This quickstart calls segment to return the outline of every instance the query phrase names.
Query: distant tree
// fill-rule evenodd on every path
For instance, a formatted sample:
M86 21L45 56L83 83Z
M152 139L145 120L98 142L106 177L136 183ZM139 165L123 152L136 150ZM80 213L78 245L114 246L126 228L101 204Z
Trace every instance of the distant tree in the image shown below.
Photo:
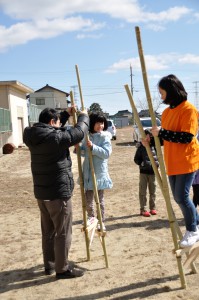
M137 108L138 108L142 110L147 110L148 108L148 103L146 99L141 99L143 100L138 99L137 102L137 106L136 104ZM153 108L156 113L157 111L161 105L162 104L162 100L158 97L153 97L152 102Z
M88 110L89 114L94 113L104 113L101 107L98 103L92 103Z

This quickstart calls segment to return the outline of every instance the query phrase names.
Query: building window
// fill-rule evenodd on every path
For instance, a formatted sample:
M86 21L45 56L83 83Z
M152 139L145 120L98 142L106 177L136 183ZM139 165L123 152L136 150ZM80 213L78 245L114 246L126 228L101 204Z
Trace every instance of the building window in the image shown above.
M45 98L36 98L36 105L45 105Z
M8 132L12 130L11 125L11 115L9 110L7 109L0 108L0 132Z

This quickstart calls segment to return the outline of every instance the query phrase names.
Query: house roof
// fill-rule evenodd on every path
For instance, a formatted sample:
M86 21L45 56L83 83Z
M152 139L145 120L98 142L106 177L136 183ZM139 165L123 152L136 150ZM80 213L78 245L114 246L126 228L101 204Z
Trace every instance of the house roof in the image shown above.
M141 116L150 117L150 113L149 109L144 109L142 110L138 113L140 117ZM158 116L156 115L161 115L155 111L155 115Z
M9 81L0 81L0 85L3 86L3 85L7 86L11 86L16 88L21 91L25 93L33 93L34 91L34 90L27 86L16 80L11 80Z
M120 110L120 112L119 110L117 114L122 113L128 113L132 114L133 113L129 112L129 110Z
M66 92L53 87L47 84L45 84L47 85L43 87L35 91L35 92L39 92L47 88L49 88L56 91L66 94L66 96L67 98L70 94Z
M124 116L132 116L132 113L130 111L126 110L121 110L116 113L117 114L112 115L112 117L116 117L121 116L119 117Z

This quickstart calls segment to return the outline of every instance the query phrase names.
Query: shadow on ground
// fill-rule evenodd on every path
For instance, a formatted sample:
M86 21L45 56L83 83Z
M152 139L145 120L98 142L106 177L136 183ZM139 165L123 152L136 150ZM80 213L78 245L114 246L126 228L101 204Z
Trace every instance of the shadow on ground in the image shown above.
M134 146L137 144L134 142L124 142L122 143L117 143L114 145L119 146Z
M172 290L167 286L166 285L162 287L161 286L157 287L158 283L159 285L169 281L175 280L179 279L177 275L176 275L168 277L162 278L151 279L147 281L138 282L116 288L111 289L96 293L91 293L93 294L72 297L60 298L54 299L57 300L90 300L103 299L107 298L117 300L143 299L147 299L148 297L153 296L158 298L158 294L169 292L169 291L180 290L180 288L177 288ZM147 285L148 289L149 290L142 291L144 290L138 291L135 290L137 289L141 289L146 287ZM119 296L120 293L125 293L127 294L123 296ZM154 285L154 287L150 286Z

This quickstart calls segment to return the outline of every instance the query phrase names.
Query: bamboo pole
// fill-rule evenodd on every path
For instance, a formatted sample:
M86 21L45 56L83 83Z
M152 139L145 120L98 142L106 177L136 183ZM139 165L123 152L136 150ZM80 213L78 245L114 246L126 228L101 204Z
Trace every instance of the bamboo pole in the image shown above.
M92 153L90 148L88 148L89 160L91 170L93 186L94 197L95 199L97 209L97 213L100 225L101 239L105 260L106 266L108 269L108 259L106 249L105 238L105 234L103 231L102 219L101 210L100 206L98 193L96 179L95 172L93 164ZM78 84L80 96L82 111L84 108L84 104L81 86L81 84L78 67L79 66L75 65ZM87 139L88 141L88 137L87 135Z
M79 144L78 144L76 149L77 153L77 157L79 176L80 186L82 202L83 219L84 225L84 231L86 247L87 256L87 260L90 261L90 256L89 237L88 232L86 229L87 223L87 219L86 202L84 190L83 176L81 160L81 150ZM71 104L74 105L75 105L74 100L73 93L71 90L70 94ZM77 122L77 116L75 112L74 111L73 116L74 124L78 123Z
M144 57L143 52L141 39L139 27L135 27L137 42L140 59L141 66L143 79L144 83L147 100L148 102L149 110L153 126L156 126L156 117L153 108L152 103L149 86L148 81L147 74ZM162 185L163 189L162 190L166 197L167 200L168 198L167 204L168 210L167 208L169 219L170 221L174 223L175 219L170 201L168 200L170 199L169 192L167 177L165 171L165 167L162 153L161 148L160 141L158 137L154 137L155 141L156 148L159 162L162 180Z
M180 240L182 237L182 235L174 214L172 208L170 199L168 183L166 174L165 169L164 161L161 149L160 141L158 137L154 137L157 153L158 159L160 164L160 168L162 180L162 191L165 196L167 208L168 218L170 223L175 223L176 225L176 232L178 233ZM148 102L149 110L153 126L156 126L156 117L154 112L151 98L146 69L145 62L142 45L140 32L139 27L135 27L137 41L139 56L140 56L140 60L142 72L143 80L145 88L147 100ZM175 236L173 240L176 240Z
M146 136L140 120L139 115L137 111L136 107L134 103L132 95L128 85L127 84L123 87L125 87L130 103L134 114L134 118L138 126L139 130L140 133L142 138L145 138ZM162 180L157 168L153 155L151 149L149 145L146 146L147 153L149 157L153 167L154 172L156 176L161 189L162 189Z

